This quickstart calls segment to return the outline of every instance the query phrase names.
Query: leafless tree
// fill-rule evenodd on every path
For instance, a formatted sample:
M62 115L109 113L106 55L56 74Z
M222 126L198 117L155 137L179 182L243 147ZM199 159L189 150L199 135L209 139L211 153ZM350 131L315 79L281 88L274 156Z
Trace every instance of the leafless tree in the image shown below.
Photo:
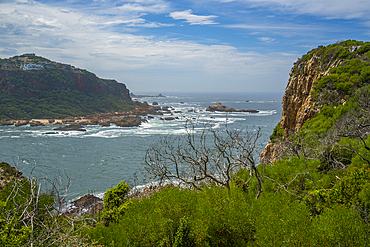
M80 224L81 221L90 222L96 220L92 218L82 217L71 217L63 214L63 209L66 204L66 196L69 189L73 182L67 175L65 176L67 181L65 185L61 176L54 179L44 178L37 178L31 174L30 177L26 178L22 176L17 176L13 177L8 185L10 189L6 202L12 204L11 208L7 207L3 208L2 217L4 221L5 225L22 226L30 230L30 236L27 242L27 246L62 246L79 243L78 247L84 245L76 233L87 224Z
M251 177L255 176L258 184L257 199L261 191L261 179L257 167L258 157L261 147L258 140L261 136L261 129L251 130L231 130L227 128L227 123L224 129L217 129L213 127L211 122L203 123L187 121L185 125L185 134L176 136L174 135L169 135L163 138L157 143L151 146L147 151L145 160L144 173L146 178L152 180L159 180L160 183L166 182L170 182L182 184L201 190L203 186L207 186L211 184L216 184L230 189L230 184L237 171L241 168L250 170L250 177L248 181L242 181L247 184Z

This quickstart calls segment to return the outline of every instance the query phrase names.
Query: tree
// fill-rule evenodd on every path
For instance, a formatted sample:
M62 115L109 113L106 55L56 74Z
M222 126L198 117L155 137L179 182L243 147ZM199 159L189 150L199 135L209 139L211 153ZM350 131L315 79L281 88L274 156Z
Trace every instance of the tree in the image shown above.
M258 140L261 136L261 129L251 130L231 130L227 128L227 123L224 129L218 129L213 126L211 122L203 123L195 122L188 120L185 125L185 134L180 136L170 135L163 138L157 143L153 145L147 150L144 169L145 178L152 180L158 179L160 183L167 182L177 183L201 190L204 185L207 186L214 184L230 189L230 184L233 178L237 178L236 172L242 168L249 170L250 175L247 182L238 177L245 185L254 175L258 183L257 199L261 191L261 182L259 173L257 169L259 152L261 151ZM201 124L201 128L197 127Z

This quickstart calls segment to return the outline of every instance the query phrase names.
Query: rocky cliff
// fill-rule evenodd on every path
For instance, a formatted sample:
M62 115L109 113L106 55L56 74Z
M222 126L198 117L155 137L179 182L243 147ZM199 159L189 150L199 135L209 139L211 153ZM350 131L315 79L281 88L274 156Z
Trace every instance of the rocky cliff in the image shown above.
M271 136L271 141L265 148L261 155L261 163L267 163L275 159L278 151L279 145L274 139L288 139L290 135L299 131L305 122L315 117L319 113L323 106L332 104L336 105L343 104L348 96L359 88L361 83L354 82L353 75L356 73L345 71L347 76L337 81L331 80L320 80L323 78L329 76L334 72L334 68L343 67L358 60L366 65L370 58L370 43L350 40L330 45L326 47L322 46L312 50L305 55L296 62L290 72L290 77L284 93L282 104L283 108L282 118ZM364 76L360 67L359 76ZM363 82L368 82L366 78L362 78ZM349 85L344 90L342 85Z

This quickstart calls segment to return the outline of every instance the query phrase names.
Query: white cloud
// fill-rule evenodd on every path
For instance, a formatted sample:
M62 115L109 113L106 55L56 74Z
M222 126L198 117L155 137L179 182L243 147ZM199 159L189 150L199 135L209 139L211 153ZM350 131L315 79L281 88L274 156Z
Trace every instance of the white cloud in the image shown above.
M274 39L276 38L264 37L259 37L258 39L261 41L268 43L270 43L276 40Z
M150 13L165 13L169 8L167 4L165 3L156 3L150 4L151 2L149 2L151 1L145 2L145 5L136 3L130 3L124 4L116 8L125 12Z
M163 25L159 23L151 23L136 15L116 16L86 13L78 8L60 8L34 2L30 4L0 4L0 58L32 52L55 61L72 64L78 67L88 69L103 78L113 78L125 83L132 90L138 92L147 90L174 91L178 90L203 91L255 91L263 85L263 80L267 84L276 79L276 75L272 71L277 71L287 76L291 65L298 55L290 56L283 56L279 54L272 54L262 55L258 53L240 52L234 47L229 45L204 45L196 42L142 35L135 35L115 28L118 24L131 25ZM192 20L192 23L213 23L212 17ZM274 84L275 88L268 87L271 91L285 87L285 77L280 84ZM261 75L271 75L270 78L261 78ZM258 80L260 84L254 84Z
M178 11L170 13L170 17L171 17L176 20L184 20L192 25L202 25L215 24L219 24L212 19L218 18L216 17L218 16L210 15L206 16L196 15L192 14L192 10L190 9L188 10L182 11Z
M356 18L369 20L370 18L369 14L370 10L370 1L366 0L335 0L337 1L329 0L309 0L311 1L303 0L234 0L236 1L243 2L249 4L254 7L262 6L266 8L270 8L274 10L278 10L292 14L308 14L325 18L330 18L351 19ZM221 2L226 2L223 0L218 0Z

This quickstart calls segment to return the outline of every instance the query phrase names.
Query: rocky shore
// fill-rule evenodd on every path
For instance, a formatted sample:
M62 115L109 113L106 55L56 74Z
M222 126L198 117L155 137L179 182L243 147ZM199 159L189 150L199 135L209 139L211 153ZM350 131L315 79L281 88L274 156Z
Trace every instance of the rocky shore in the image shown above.
M141 103L136 101L137 108L130 111L123 111L103 113L97 113L92 115L76 117L70 117L62 119L40 119L18 120L8 120L4 119L0 120L0 126L10 125L21 126L29 124L32 127L48 125L64 125L53 129L59 131L86 131L83 126L90 125L99 125L103 127L107 127L113 124L120 127L134 127L138 126L142 123L147 121L155 115L159 115L161 116L165 114L173 115L173 113L182 113L181 111L177 111L172 107L164 106L160 107L157 102L150 105L146 102ZM258 113L258 110L244 109L237 110L226 106L218 102L213 106L209 106L205 111L216 112L214 111L225 112L243 112ZM159 119L166 121L177 120L180 117L164 116ZM46 134L54 134L58 132L49 132ZM194 112L194 110L190 110L187 112Z
M166 110L162 110L162 108L157 106L152 106L147 103L135 102L138 107L131 111L124 111L104 113L98 113L91 115L87 116L75 117L70 117L62 119L40 119L18 120L8 120L4 119L0 120L0 126L10 125L19 126L27 125L28 124L32 127L42 126L47 125L66 125L61 127L56 128L53 130L66 131L86 131L83 127L85 125L100 125L104 127L113 124L120 127L133 127L138 126L142 123L147 121L146 116L151 115L162 115L168 111Z

